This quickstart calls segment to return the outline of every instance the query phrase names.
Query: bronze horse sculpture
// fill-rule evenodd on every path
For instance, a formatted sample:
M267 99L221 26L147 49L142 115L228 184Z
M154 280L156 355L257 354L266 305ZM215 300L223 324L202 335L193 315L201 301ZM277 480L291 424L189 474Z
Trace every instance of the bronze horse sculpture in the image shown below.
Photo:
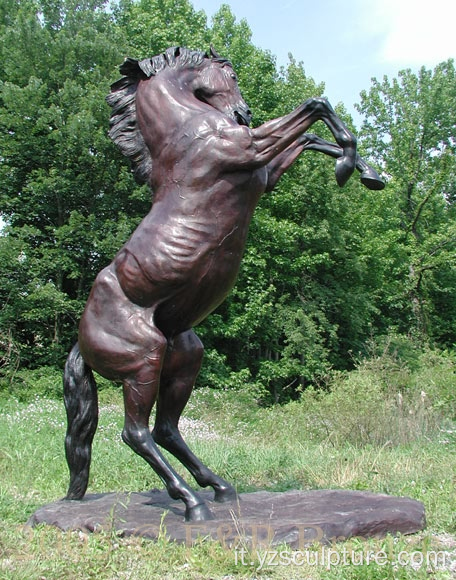
M174 471L157 446L165 448L187 468L201 487L213 487L216 501L223 502L237 498L234 487L215 474L190 451L179 432L178 421L192 391L203 357L203 345L192 328L206 317L225 299L236 280L253 211L261 195L272 190L280 177L304 150L313 149L336 158L336 181L342 187L356 168L361 172L361 181L372 190L385 186L375 171L356 154L356 140L324 98L310 98L288 115L267 122L256 128L250 129L251 113L242 97L231 64L211 50L210 54L172 47L162 54L142 61L127 59L119 70L125 76L113 85L107 100L112 109L110 136L132 163L137 180L148 183L155 195L151 210L113 260L96 278L80 323L78 341L68 356L64 376L64 395L68 424L65 446L71 481L66 499L82 499L87 488L93 439L98 419L97 389L92 371L123 384L125 419L122 435L123 441L148 462L163 482L171 498L184 501L186 521L211 519L211 511L194 490ZM321 119L334 135L336 145L306 133L307 128ZM156 402L156 418L152 433L149 427L149 417Z

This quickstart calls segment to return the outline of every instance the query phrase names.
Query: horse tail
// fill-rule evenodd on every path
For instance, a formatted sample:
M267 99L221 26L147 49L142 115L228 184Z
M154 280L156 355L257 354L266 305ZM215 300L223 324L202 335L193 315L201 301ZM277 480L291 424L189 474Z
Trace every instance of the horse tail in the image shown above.
M92 443L98 422L98 403L96 383L91 369L85 362L80 353L77 342L68 356L65 366L63 384L64 382L64 400L67 417L67 431L65 441L65 453L70 472L70 483L66 499L78 500L83 498L88 484L91 456Z

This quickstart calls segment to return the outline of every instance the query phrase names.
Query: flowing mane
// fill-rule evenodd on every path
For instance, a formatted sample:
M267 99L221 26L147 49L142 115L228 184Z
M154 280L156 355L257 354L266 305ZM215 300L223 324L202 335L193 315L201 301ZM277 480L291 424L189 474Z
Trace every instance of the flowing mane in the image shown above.
M222 64L229 64L228 60L218 56L211 47L211 54L181 47L173 47L168 49L163 53L140 61L135 59L127 58L119 69L124 76L111 86L111 92L106 99L108 104L112 107L109 136L122 152L131 162L134 175L137 182L142 184L147 183L152 169L152 157L137 126L136 115L136 92L139 80L153 77L166 67L177 68L193 68L200 67L206 59L211 59Z

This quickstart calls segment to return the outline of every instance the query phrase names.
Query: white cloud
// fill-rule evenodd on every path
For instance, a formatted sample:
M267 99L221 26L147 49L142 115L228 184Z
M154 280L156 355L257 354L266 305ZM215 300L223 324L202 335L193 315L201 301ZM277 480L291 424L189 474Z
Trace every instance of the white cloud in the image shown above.
M379 45L378 60L383 63L404 66L424 65L431 66L450 58L456 58L456 36L455 32L456 18L456 4L455 0L384 0L368 1L361 1L359 5L363 26L367 28L366 32L381 39Z

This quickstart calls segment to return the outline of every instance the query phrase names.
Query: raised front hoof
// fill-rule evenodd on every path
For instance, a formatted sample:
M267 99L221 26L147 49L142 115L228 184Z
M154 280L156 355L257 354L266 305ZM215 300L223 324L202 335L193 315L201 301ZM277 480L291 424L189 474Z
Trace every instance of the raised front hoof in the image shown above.
M361 183L366 187L371 190L380 190L384 189L385 185L384 181L380 177L376 171L370 168L362 172L360 179Z
M214 515L205 503L202 503L192 507L186 507L185 516L185 521L189 522L208 521L214 519Z
M225 503L239 500L239 497L234 487L228 484L215 490L214 501L220 503Z
M338 158L336 162L335 173L337 183L339 187L343 187L347 182L350 177L353 173L355 167L354 158L352 159L346 156Z

